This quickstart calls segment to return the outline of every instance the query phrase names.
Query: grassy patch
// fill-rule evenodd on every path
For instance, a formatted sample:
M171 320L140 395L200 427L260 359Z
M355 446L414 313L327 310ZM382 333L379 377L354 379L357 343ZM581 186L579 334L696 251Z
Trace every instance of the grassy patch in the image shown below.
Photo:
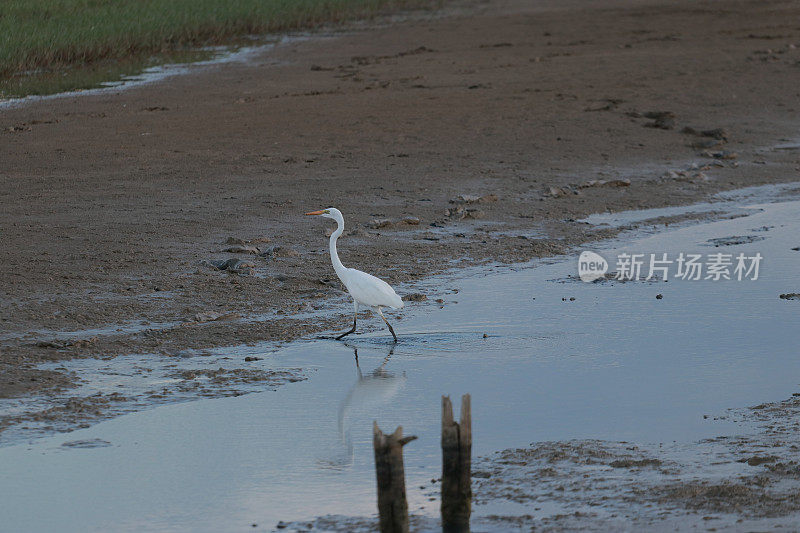
M208 44L219 44L237 36L310 28L321 24L374 15L381 9L438 5L438 0L0 0L0 79L5 80L0 95L20 92L26 75L52 75L55 81L67 68L134 58L149 58L153 55ZM15 83L18 89L11 91Z
M68 66L52 69L41 69L32 73L18 74L5 78L0 78L0 98L17 98L32 95L45 95L103 87L112 82L118 82L132 76L136 76L151 67L167 64L183 64L215 58L216 52L202 49L164 52L156 55L135 55L117 60L102 60L80 65Z

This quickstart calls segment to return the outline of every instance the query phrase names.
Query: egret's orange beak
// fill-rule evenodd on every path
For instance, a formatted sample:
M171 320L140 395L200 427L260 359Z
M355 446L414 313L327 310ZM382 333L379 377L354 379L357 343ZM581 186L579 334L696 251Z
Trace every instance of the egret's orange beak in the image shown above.
M324 210L319 210L317 211L316 211L305 213L305 215L319 215L323 214Z

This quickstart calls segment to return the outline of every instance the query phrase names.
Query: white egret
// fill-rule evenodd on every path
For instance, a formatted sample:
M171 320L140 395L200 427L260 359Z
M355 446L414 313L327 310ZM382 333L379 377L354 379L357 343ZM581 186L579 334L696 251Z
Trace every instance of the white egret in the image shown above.
M332 264L337 275L353 298L354 304L354 319L352 328L348 331L335 338L339 340L355 331L358 311L360 305L376 310L386 324L396 343L397 337L392 327L386 319L382 312L382 307L390 307L394 309L404 308L404 303L388 283L374 276L358 270L344 267L339 258L336 243L344 228L344 221L342 213L335 207L307 213L305 215L314 215L334 219L339 227L330 235L330 252Z

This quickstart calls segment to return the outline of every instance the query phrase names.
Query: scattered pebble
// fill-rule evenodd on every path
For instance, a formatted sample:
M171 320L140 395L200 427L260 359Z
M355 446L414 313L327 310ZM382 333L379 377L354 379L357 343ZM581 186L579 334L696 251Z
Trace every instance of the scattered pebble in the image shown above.
M403 302L404 301L412 301L416 302L423 301L427 300L427 296L425 294L419 293L410 293L412 294L407 294L402 297Z
M268 248L259 254L264 257L277 257L279 258L296 257L300 255L300 253L292 248L283 246L276 245Z
M494 194L489 194L481 196L473 195L463 195L463 194L453 198L449 200L450 203L459 205L477 203L485 203L496 202L499 198Z
M704 156L716 159L730 160L738 158L738 153L726 150L721 151L705 151L700 154Z
M395 224L389 219L375 219L370 222L369 225L372 229L379 229L393 226Z
M260 253L260 251L257 247L248 245L234 245L224 250L225 252L234 253L239 253L256 254L256 255Z
M465 208L460 205L456 207L446 209L445 216L459 220L464 219L481 219L485 218L485 212L479 209L473 208Z
M629 179L615 179L611 180L591 180L584 183L579 186L579 188L600 187L600 186L613 187L625 187L630 186L631 182Z
M203 261L202 263L210 266L219 270L225 270L236 273L247 273L255 267L254 263L248 261L244 261L236 258L232 258L225 260L215 260Z
M200 323L214 321L227 320L240 318L239 314L235 312L223 312L210 311L198 313L193 317L195 322L199 322Z
M548 197L556 198L572 194L577 195L579 192L566 187L558 187L550 186L545 193L545 196L550 196Z
M642 114L642 116L653 120L653 122L646 123L645 127L669 130L675 128L675 117L674 113L667 111L650 111Z
M758 466L762 464L776 462L779 458L776 456L754 456L738 460L738 462L747 464L750 466Z
M691 146L695 149L700 150L709 149L713 149L721 147L724 143L723 141L715 139L709 139L705 140L697 140L691 143Z
M660 300L663 299L663 295L661 294L657 294L656 297L656 299Z
M729 133L725 129L721 128L710 129L706 130L698 130L689 126L685 126L681 131L683 133L698 136L705 137L709 137L720 140L727 141L729 137Z
M225 241L225 244L232 245L248 245L268 243L271 242L271 239L264 237L260 237L248 240L247 240L231 236Z

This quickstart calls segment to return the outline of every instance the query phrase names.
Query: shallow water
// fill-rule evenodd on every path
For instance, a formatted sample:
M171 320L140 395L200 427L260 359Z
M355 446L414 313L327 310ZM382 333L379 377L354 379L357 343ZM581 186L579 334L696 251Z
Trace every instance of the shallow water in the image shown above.
M796 276L800 262L798 227L800 201L749 207L750 216L693 226L604 247L600 252L613 265L617 249L632 252L760 253L764 257L757 281L575 282L576 257L528 268L471 269L458 278L431 280L429 287L451 289L442 305L409 306L395 324L401 340L394 348L385 332L354 336L344 343L326 340L299 341L275 352L271 345L219 349L224 352L263 357L263 368L309 368L310 380L260 394L168 405L102 422L90 428L0 449L0 530L119 531L147 530L186 531L270 530L280 520L301 520L327 514L374 515L375 503L371 431L373 419L387 432L399 424L420 439L405 447L407 485L411 511L436 516L439 503L428 501L431 479L439 476L440 395L472 393L474 452L476 456L537 441L591 438L651 443L686 442L740 431L735 423L709 419L728 408L782 399L797 391L800 368L794 335L800 302L778 299L780 293L800 292ZM715 248L711 239L757 235L765 240Z

